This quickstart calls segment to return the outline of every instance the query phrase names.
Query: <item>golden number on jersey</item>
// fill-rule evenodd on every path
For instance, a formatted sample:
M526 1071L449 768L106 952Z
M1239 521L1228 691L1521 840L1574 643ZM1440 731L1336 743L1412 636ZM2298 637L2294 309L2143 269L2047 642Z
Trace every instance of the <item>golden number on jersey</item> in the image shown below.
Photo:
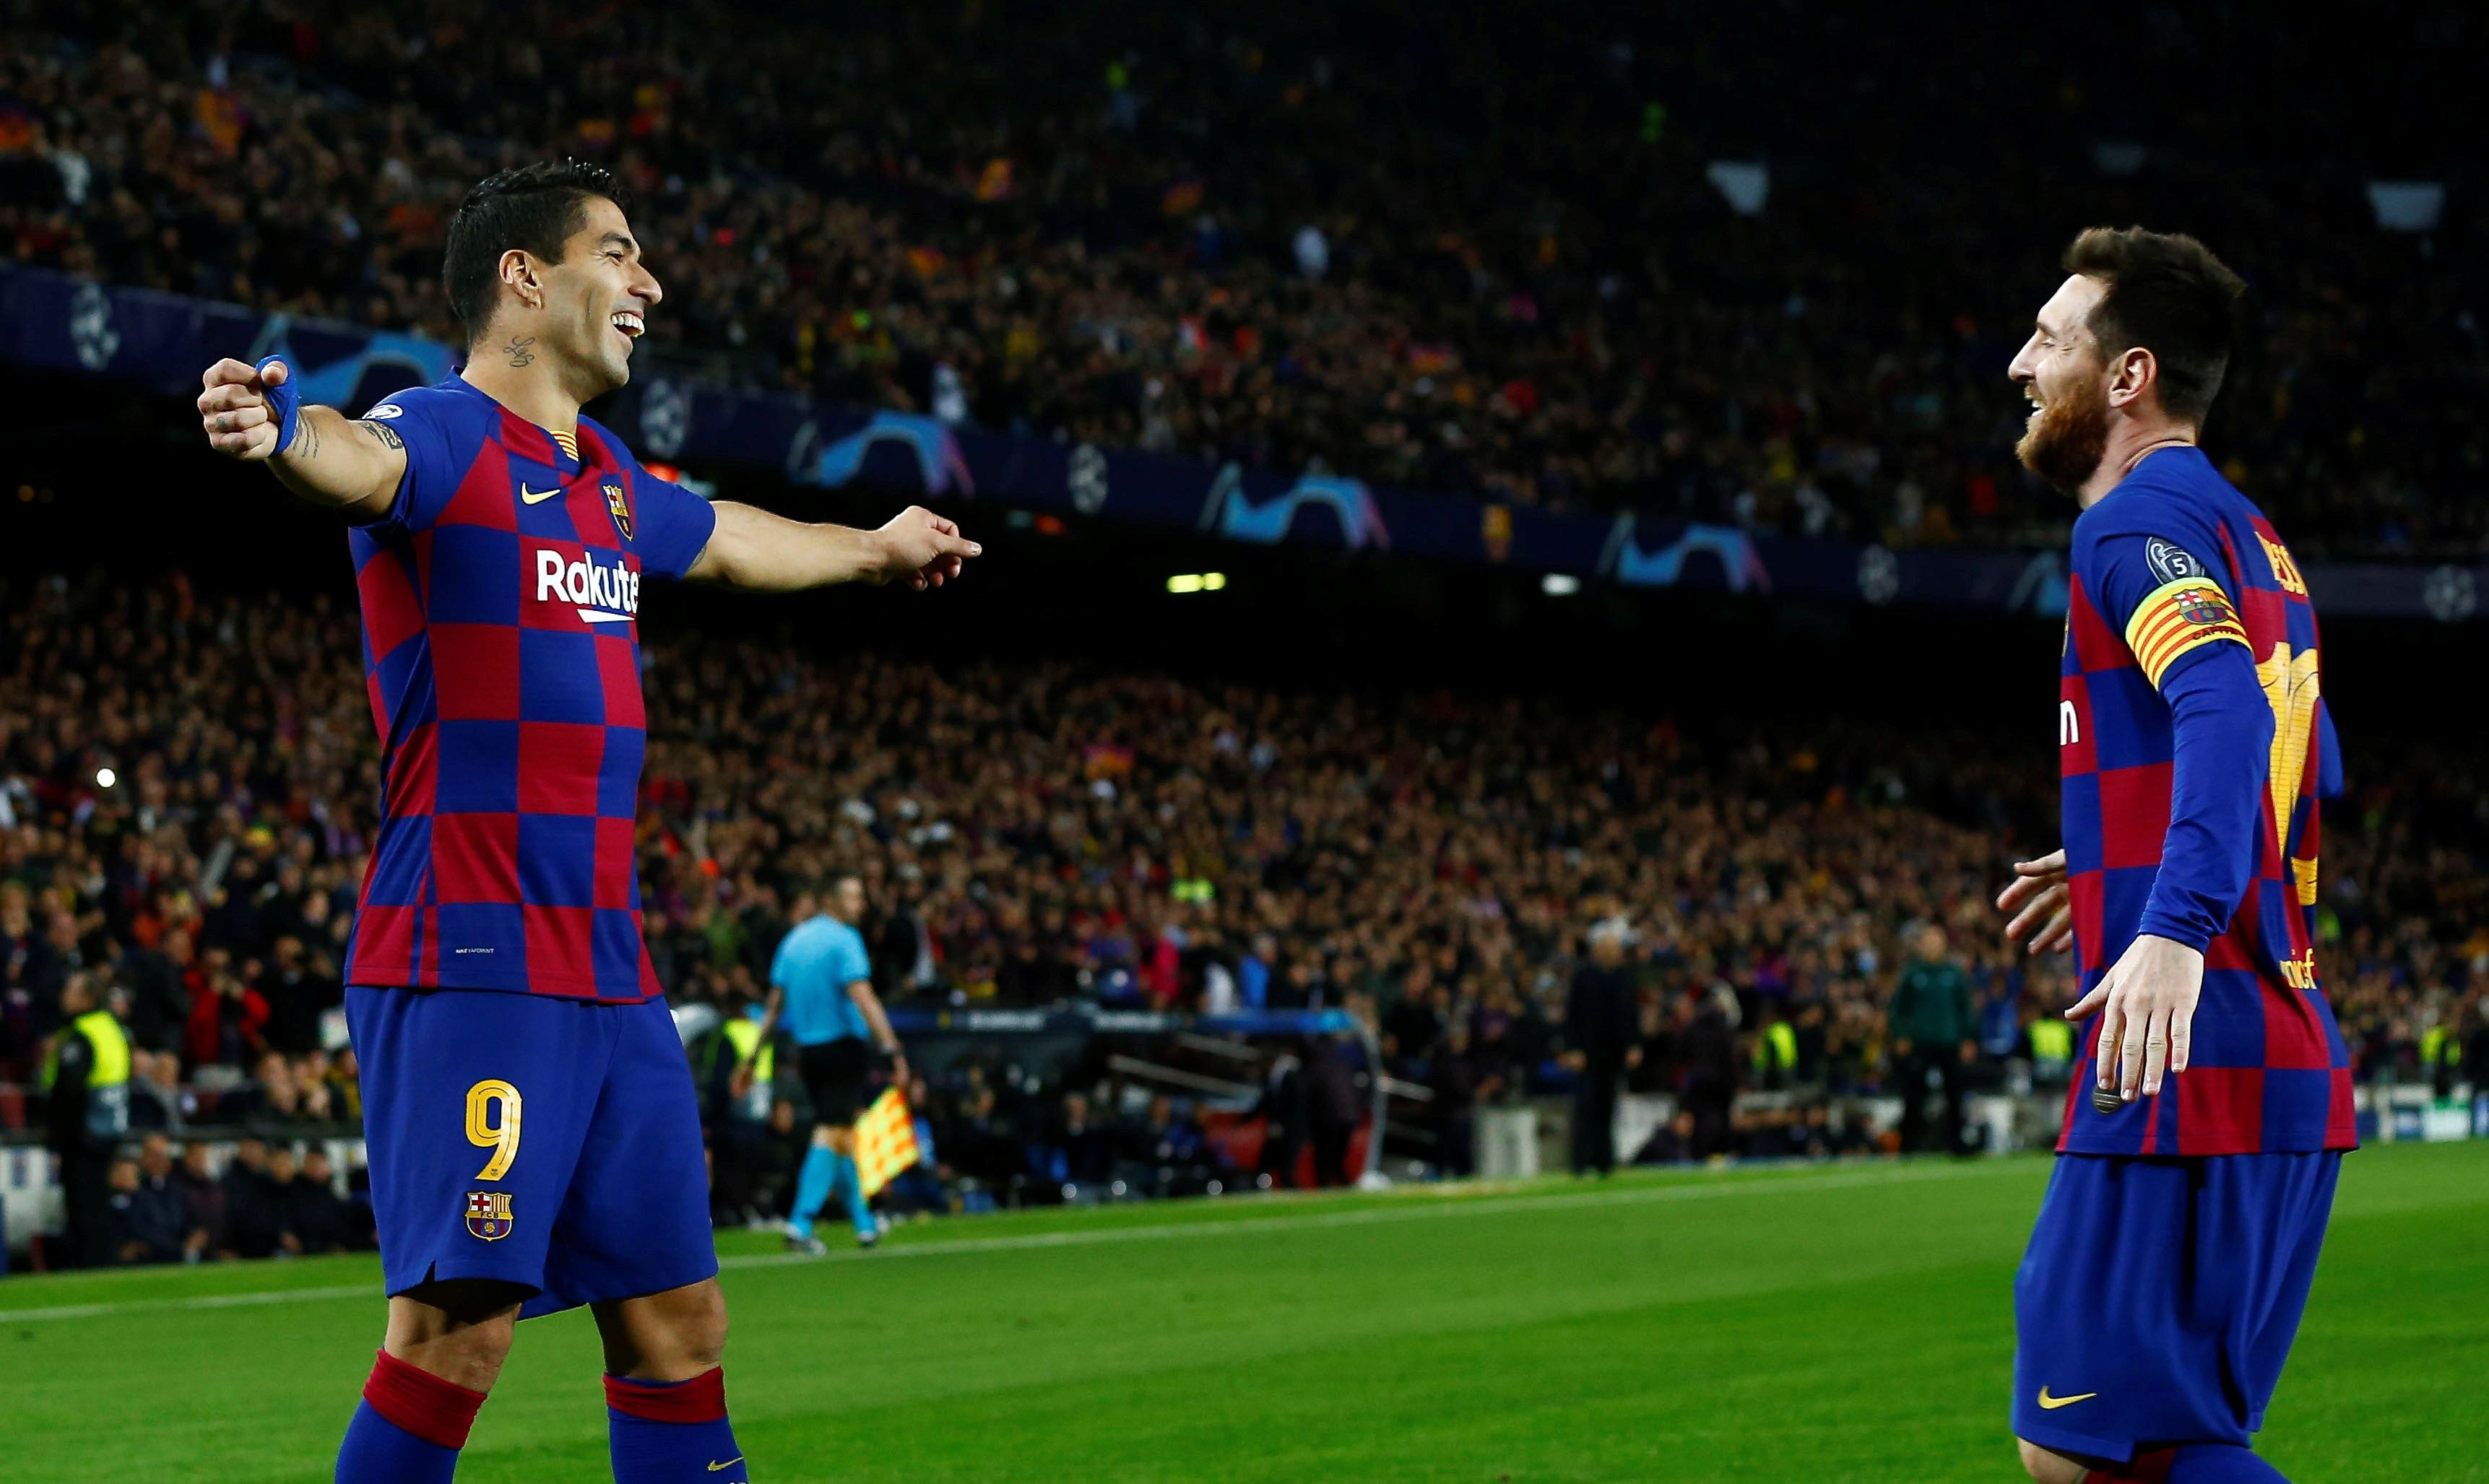
M519 1092L508 1082L490 1078L472 1085L466 1097L466 1130L471 1145L495 1149L495 1153L475 1178L481 1181L493 1181L503 1177L516 1157L520 1141L522 1101ZM490 1121L492 1105L498 1101L501 1109L498 1126Z
M2276 641L2270 655L2256 666L2259 679L2274 716L2274 729L2271 744L2269 781L2276 837L2289 841L2293 813L2314 732L2314 714L2320 696L2319 656L2314 647L2294 655L2287 642ZM2312 899L2315 864L2312 860L2292 862L2301 899Z

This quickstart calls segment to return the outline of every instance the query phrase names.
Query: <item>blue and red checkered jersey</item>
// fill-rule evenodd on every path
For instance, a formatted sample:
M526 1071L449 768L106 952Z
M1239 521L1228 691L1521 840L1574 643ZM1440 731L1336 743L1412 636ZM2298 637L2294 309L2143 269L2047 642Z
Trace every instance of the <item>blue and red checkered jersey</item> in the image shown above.
M2142 931L2190 942L2206 954L2202 994L2192 1021L2189 1069L2164 1079L2162 1093L2104 1116L2089 1100L2098 1018L2087 1025L2058 1149L2072 1153L2200 1156L2354 1148L2350 1058L2320 983L2313 944L2318 874L2318 799L2340 793L2339 753L2321 690L2318 627L2303 578L2272 524L2192 445L2154 451L2075 522L2059 721L2064 841L2082 992L2088 993ZM2195 763L2173 811L2180 714L2225 750ZM2232 811L2195 805L2215 795L2235 802Z
M716 514L702 498L644 471L616 437L584 416L574 442L528 422L455 375L434 386L399 392L366 414L404 441L407 470L388 515L349 531L362 610L367 691L384 750L382 822L360 894L348 979L362 985L472 988L632 1003L661 994L644 946L633 837L645 737L637 619L644 577L681 578L713 533Z

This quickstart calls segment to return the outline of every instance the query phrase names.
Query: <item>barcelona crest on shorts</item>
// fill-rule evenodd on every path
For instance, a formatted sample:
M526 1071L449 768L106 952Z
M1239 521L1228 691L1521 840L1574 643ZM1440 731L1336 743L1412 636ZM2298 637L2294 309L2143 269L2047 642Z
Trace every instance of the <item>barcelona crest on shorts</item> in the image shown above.
M603 484L602 489L610 513L618 533L626 541L633 539L631 513L623 486L617 482L608 481Z
M514 1225L512 1211L512 1195L507 1192L469 1192L467 1200L466 1225L472 1234L485 1241L497 1241L510 1234Z

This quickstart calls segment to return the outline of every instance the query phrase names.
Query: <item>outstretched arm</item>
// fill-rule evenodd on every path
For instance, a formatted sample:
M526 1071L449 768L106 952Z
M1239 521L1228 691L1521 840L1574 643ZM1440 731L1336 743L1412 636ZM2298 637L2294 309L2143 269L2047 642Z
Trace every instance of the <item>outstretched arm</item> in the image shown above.
M380 422L352 420L330 408L311 406L297 407L289 429L285 413L294 400L287 364L272 359L262 369L228 357L206 371L198 406L213 449L243 461L264 461L288 489L308 502L335 509L354 520L375 520L389 513L408 464L404 443L396 433Z
M714 505L716 525L708 543L685 575L750 590L787 591L851 582L880 584L902 579L919 591L958 576L964 559L980 555L981 546L960 536L955 523L914 505L876 530L866 530L833 525L798 523L747 504L721 500Z

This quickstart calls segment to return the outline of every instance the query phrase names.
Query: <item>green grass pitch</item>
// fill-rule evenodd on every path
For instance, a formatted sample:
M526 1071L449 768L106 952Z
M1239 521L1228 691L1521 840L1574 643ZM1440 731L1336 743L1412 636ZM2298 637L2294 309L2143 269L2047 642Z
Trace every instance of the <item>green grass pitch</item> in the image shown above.
M1598 1186L1564 1182L1030 1213L910 1226L873 1256L786 1262L757 1237L728 1236L729 1393L758 1481L1038 1480L1999 1480L2016 1478L2007 1425L2013 1272L2048 1168L2045 1158L1631 1176ZM0 1281L0 1477L33 1480L323 1481L380 1329L371 1259L291 1263ZM2475 1426L2489 1350L2489 1144L2370 1149L2349 1160L2309 1315L2259 1445L2300 1481L2489 1479ZM459 1470L467 1484L607 1478L594 1328L578 1312L529 1323Z

